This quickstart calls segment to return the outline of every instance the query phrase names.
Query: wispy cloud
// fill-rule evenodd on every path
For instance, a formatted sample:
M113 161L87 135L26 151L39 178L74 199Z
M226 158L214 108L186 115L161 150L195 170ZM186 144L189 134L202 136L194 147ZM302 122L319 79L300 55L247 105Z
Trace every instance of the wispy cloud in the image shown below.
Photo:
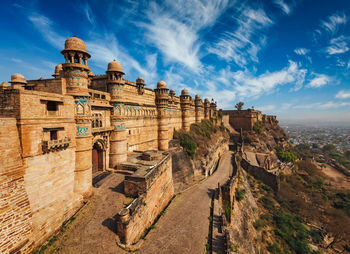
M298 48L293 51L298 55L304 55L308 54L309 50L305 48Z
M162 3L165 8L154 2L149 3L149 7L146 11L147 22L141 22L137 24L146 30L145 34L148 41L155 45L162 53L167 61L172 62L177 62L197 72L202 65L200 60L199 51L202 44L199 38L199 31L204 28L212 25L227 7L229 2L226 0L217 1L213 0L202 1L198 0L190 1L183 0L179 1L173 1L169 0Z
M272 25L273 21L269 18L263 9L253 9L246 7L237 18L238 28L233 32L227 32L212 46L208 48L209 52L217 55L221 58L226 60L235 62L237 65L242 67L251 61L258 62L258 58L257 55L260 50L261 46L265 44L266 38L260 31Z
M145 56L146 65L142 65L132 57L128 53L128 51L120 46L114 34L106 34L101 37L97 35L93 36L92 35L93 39L85 41L89 52L94 56L91 60L91 63L94 64L103 69L107 68L107 63L115 59L120 62L125 70L124 72L132 72L132 70L136 70L139 75L143 76L147 84L150 81L155 82L157 75L157 68L156 70L157 62L157 54L151 54Z
M227 84L225 86L231 85L232 90L236 93L238 97L242 98L251 97L257 97L263 94L270 93L274 91L279 86L290 84L295 84L295 90L299 90L304 81L307 70L299 67L298 64L290 60L289 63L286 67L281 70L274 72L267 72L258 76L257 76L247 71L230 72L226 70L219 73L222 75L217 80Z
M284 13L288 15L290 14L292 10L292 6L287 4L282 0L275 0L274 2Z
M266 105L262 106L257 106L254 108L264 112L269 112L273 111L276 112L276 105Z
M341 102L327 101L329 102L321 103L315 103L300 105L295 105L294 108L297 109L316 109L314 108L323 109L332 109L337 108L346 107L350 106L350 102Z
M96 19L94 14L91 9L90 5L87 3L82 7L83 9L87 19L94 28L96 24Z
M348 19L348 18L344 12L337 12L327 17L325 20L321 21L321 27L331 34L333 34L338 31L340 25L343 25L347 23Z
M335 98L342 99L350 99L350 90L340 90L335 96Z
M327 47L326 52L331 55L338 54L342 54L350 50L347 43L349 39L343 35L336 38L331 39L330 41L330 45Z
M58 49L62 49L62 47L67 36L64 36L54 30L54 26L52 21L50 19L43 15L36 13L31 13L28 17L28 18L41 34L52 46Z
M314 74L314 78L311 79L309 83L308 83L306 87L315 88L319 88L324 86L330 83L332 79L328 76L324 74Z

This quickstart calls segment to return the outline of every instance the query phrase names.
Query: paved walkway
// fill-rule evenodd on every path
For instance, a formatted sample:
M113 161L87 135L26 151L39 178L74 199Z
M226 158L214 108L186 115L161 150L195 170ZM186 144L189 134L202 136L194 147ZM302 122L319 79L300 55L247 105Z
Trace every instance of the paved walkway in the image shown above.
M228 151L222 158L219 164L217 171L205 181L184 192L175 198L167 210L165 215L160 218L156 225L156 228L150 231L146 238L146 242L139 252L147 254L160 253L168 253L194 254L198 253L201 254L205 253L205 247L207 240L209 225L210 206L212 193L217 187L219 181L222 185L228 178L232 165L231 161L232 153ZM216 248L213 243L214 248L213 253L220 253L220 248Z
M229 173L232 166L231 161L232 152L226 152L220 161L217 171L206 180L192 187L176 197L166 211L156 224L156 228L151 230L147 236L144 246L137 253L148 254L176 253L187 254L205 253L205 247L207 240L209 226L210 204L213 191L217 188L218 182L223 183L228 179ZM124 253L128 253L118 247L115 241L116 229L116 218L115 216L128 200L122 193L124 175L118 174L112 174L103 179L102 185L98 188L94 188L94 195L86 207L84 207L72 224L68 226L66 232L58 236L58 240L51 247L47 249L45 253L94 254ZM213 241L213 253L221 253L218 242Z

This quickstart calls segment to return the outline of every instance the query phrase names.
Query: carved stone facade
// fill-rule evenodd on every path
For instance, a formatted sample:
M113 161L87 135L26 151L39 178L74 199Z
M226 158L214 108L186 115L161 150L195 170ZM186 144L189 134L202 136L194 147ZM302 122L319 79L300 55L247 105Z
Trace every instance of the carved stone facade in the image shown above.
M155 149L166 151L174 130L183 128L188 131L191 124L206 119L216 121L216 103L207 99L203 102L198 94L194 100L184 88L180 97L175 95L174 90L169 91L164 81L159 81L156 89L149 89L141 76L134 83L123 78L124 73L120 64L115 60L109 63L105 75L93 75L87 63L90 56L84 42L76 37L72 37L66 40L63 54L65 62L56 66L52 79L26 80L22 74L11 75L11 87L5 83L0 84L0 157L3 162L0 166L0 253L10 253L20 250L27 252L41 244L61 226L81 205L83 200L92 194L92 177L101 171L116 167L127 160L128 153L136 150L141 151ZM17 224L8 223L15 218L20 218ZM6 194L10 185L13 190L10 195Z

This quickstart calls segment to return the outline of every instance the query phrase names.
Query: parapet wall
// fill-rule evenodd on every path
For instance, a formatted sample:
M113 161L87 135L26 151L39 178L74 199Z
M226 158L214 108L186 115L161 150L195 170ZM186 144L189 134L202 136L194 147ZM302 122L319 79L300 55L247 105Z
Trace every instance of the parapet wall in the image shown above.
M24 253L29 252L33 249L33 232L32 213L27 193L26 191L24 178L25 170L21 158L21 149L19 141L19 137L16 124L16 119L12 118L0 118L0 162L1 160L0 169L0 253L14 253L20 250L24 252Z
M172 175L172 163L171 156L167 155L158 165L152 168L148 175L143 179L140 177L134 178L131 176L126 179L125 185L126 190L132 190L136 187L140 195L127 207L123 209L118 215L117 228L117 233L122 247L127 248L138 242L144 233L146 229L150 227L161 211L165 208L172 198L174 194L174 189Z
M266 169L258 166L251 165L246 159L242 158L241 164L242 168L246 170L248 173L261 180L264 184L268 185L277 192L279 189L279 177L276 175L267 171Z

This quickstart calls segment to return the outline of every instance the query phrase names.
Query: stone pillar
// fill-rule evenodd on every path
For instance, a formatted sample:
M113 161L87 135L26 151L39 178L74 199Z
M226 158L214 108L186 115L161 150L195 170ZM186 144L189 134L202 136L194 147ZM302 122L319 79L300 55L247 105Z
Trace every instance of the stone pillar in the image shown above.
M168 131L168 122L169 124L168 111L169 97L168 90L164 81L159 81L157 84L157 88L155 89L156 97L156 102L158 117L158 149L162 151L167 151L168 149L169 138Z
M89 197L92 193L92 150L91 115L90 95L89 95L87 86L88 82L88 69L84 70L77 70L70 67L70 63L63 64L64 77L66 81L67 93L74 97L75 104L76 140L76 155L75 162L74 185L74 192L81 194L85 198Z
M62 64L62 78L66 85L66 93L74 98L76 131L75 139L76 143L75 161L74 180L74 192L81 194L85 198L89 197L92 193L92 145L91 112L90 95L88 91L88 75L91 69L86 65L82 64L81 61L74 63L74 56L78 55L87 59L91 56L87 53L85 43L76 37L71 37L65 41L65 49L61 52L65 57L66 63ZM68 58L70 58L70 62L66 62Z
M196 123L200 123L203 117L202 115L203 113L203 104L199 94L198 93L195 97L195 121Z
M122 100L123 98L122 92L123 94L124 82L123 78L124 73L121 66L119 62L114 60L108 64L106 73L107 77L107 85L108 91L111 95L111 99L110 103L114 106L112 117L111 115L111 124L114 128L110 138L110 148L109 165L111 168L115 168L121 163L125 162L127 159L127 133L125 121L125 117L122 112L124 105Z
M209 114L210 106L209 99L207 98L205 98L204 105L204 118L209 120L210 119Z
M181 92L180 101L182 113L182 127L185 131L189 131L190 129L190 118L191 114L190 109L191 106L190 97L187 90L185 89L184 88Z
M112 124L114 126L114 130L111 135L110 140L110 158L109 165L111 168L115 168L118 164L125 162L127 159L127 136L128 134L126 129L125 128L125 124L121 121L113 121Z

